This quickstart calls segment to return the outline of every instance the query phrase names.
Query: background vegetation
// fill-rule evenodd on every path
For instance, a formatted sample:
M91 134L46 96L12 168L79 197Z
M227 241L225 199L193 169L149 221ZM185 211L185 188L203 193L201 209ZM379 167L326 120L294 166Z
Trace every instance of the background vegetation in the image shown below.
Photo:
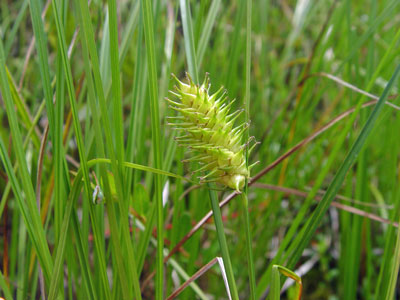
M236 109L245 108L251 121L249 132L259 142L248 162L260 161L254 168L247 193L256 288L251 294L247 268L245 208L234 192L218 191L219 201L225 200L222 214L235 280L241 299L263 299L268 296L272 264L285 265L303 278L303 299L394 299L400 259L400 240L397 234L400 207L399 145L400 120L397 106L400 8L398 0L334 1L296 0L266 1L170 1L0 0L0 159L0 258L0 294L7 299L76 299L165 298L210 261L215 264L179 295L179 299L227 299L222 270L215 258L221 256L217 235L210 213L209 188L186 181L198 179L190 173L198 167L193 163L182 163L188 149L178 147L165 116L174 114L164 100L174 83L170 76L171 71L183 80L186 69L198 83L210 72L211 93L224 85ZM284 297L289 298L294 293L288 282L283 287Z

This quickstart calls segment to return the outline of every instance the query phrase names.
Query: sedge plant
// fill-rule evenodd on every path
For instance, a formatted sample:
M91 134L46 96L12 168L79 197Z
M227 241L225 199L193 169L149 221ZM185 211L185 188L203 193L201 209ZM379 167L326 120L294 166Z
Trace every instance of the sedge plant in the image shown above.
M228 102L226 92L222 87L213 94L209 95L210 85L209 78L207 74L202 85L195 84L190 76L186 74L188 84L183 82L173 75L176 81L175 91L169 91L176 99L172 100L168 98L165 99L170 103L170 107L180 114L169 118L170 124L176 130L183 132L180 136L176 138L180 146L188 147L190 156L185 162L197 162L202 166L193 173L199 172L203 174L200 178L200 183L209 183L212 189L215 183L234 190L238 193L245 187L245 183L250 177L250 170L255 164L248 166L245 157L246 151L251 152L255 145L247 149L252 139L250 138L243 144L243 134L248 128L248 123L243 123L235 127L235 122L244 110L238 110L232 113L230 111L233 101ZM237 289L234 278L226 240L224 235L222 219L217 197L211 192L210 197L219 241L224 262L231 294L233 299L238 299ZM250 240L248 240L248 252L251 247Z

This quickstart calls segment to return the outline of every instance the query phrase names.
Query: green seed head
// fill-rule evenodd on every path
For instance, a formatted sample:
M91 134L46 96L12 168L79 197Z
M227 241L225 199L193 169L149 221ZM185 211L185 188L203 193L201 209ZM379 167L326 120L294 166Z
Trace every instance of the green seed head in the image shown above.
M195 84L187 74L188 84L182 82L173 75L177 83L175 90L169 92L179 100L177 101L166 99L170 104L172 108L181 114L176 117L171 117L169 125L171 125L177 130L184 132L184 134L177 138L180 145L187 147L194 156L186 161L198 161L202 166L198 171L205 171L208 173L200 179L204 182L207 181L215 181L223 185L239 191L244 187L245 181L250 175L249 170L246 166L245 154L244 151L248 143L242 145L243 133L247 128L247 124L242 124L234 128L234 123L243 110L230 113L230 108L233 102L227 102L226 91L221 88L214 94L209 95L209 79L207 75L201 86Z

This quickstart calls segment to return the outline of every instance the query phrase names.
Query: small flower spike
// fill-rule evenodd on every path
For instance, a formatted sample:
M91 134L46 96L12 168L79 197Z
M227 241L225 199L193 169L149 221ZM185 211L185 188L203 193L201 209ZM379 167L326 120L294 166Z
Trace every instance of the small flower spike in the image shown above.
M188 84L181 82L176 76L172 74L177 84L174 91L169 92L176 100L165 99L169 102L171 108L179 112L180 116L169 118L170 124L176 130L183 131L183 135L176 139L179 145L186 147L196 154L195 156L184 161L196 161L200 163L202 167L195 172L208 172L201 178L201 182L209 182L213 181L233 189L239 192L244 187L245 179L250 177L249 169L246 167L245 154L245 149L248 145L250 140L242 145L243 136L243 132L248 128L248 124L244 124L234 127L235 121L243 111L243 109L230 114L230 108L233 103L227 101L226 91L222 88L212 95L208 93L210 86L208 74L201 86L195 84L187 73L186 75Z

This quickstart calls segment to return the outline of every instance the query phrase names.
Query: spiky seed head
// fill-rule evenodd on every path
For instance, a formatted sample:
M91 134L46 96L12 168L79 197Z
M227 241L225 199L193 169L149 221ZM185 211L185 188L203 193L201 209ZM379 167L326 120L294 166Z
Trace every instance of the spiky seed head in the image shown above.
M187 83L180 81L176 76L172 74L176 81L175 91L169 93L179 100L178 102L169 99L165 99L172 105L170 107L180 113L182 118L174 118L178 122L171 124L176 129L187 133L181 138L176 139L183 145L194 150L198 154L189 161L198 161L202 166L198 171L206 171L209 173L202 177L202 181L215 181L225 186L232 188L239 192L244 186L246 178L249 178L250 174L249 170L246 165L244 150L248 143L242 144L244 130L247 128L246 123L234 128L234 123L242 111L239 111L229 114L230 108L233 102L227 103L226 91L222 88L212 95L208 94L210 86L208 74L206 74L204 82L201 86L195 84L187 73Z

